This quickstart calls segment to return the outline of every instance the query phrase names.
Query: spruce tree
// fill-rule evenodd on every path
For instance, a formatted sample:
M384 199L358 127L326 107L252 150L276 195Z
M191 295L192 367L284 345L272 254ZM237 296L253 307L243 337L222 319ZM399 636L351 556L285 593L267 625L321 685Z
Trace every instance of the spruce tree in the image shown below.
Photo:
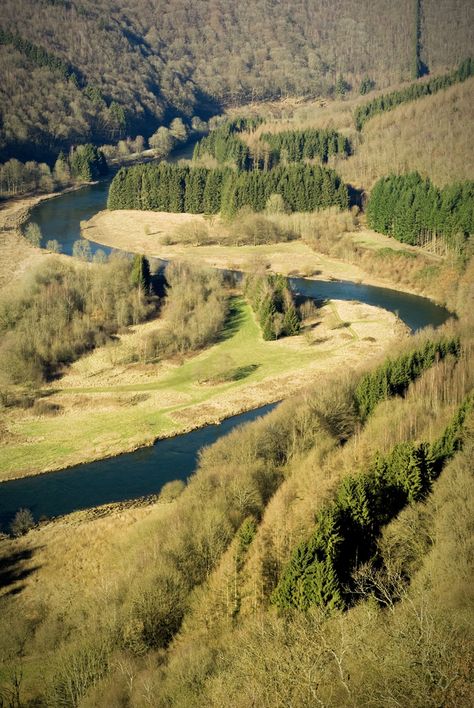
M150 266L147 258L140 254L136 254L133 259L133 263L130 275L130 282L133 287L139 288L146 294L150 293L151 279Z

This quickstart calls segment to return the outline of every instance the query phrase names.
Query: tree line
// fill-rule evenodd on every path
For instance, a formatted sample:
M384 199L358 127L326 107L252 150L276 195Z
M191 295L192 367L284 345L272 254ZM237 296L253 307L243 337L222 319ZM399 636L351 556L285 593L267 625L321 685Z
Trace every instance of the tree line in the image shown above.
M139 255L134 260L120 255L113 255L106 261L88 266L67 264L58 260L48 261L36 269L27 283L20 283L11 294L4 296L0 302L0 374L3 382L13 384L39 384L59 372L63 366L73 361L85 352L105 342L120 328L142 321L149 313L149 270Z
M107 205L109 209L137 209L174 212L235 214L245 205L258 212L265 208L271 195L280 194L286 209L293 211L313 211L324 207L337 206L342 209L349 208L349 199L347 187L333 170L313 165L297 164L277 167L268 171L237 172L231 169L192 167L162 163L158 165L149 163L120 169L110 185Z
M462 250L469 235L474 233L474 181L469 181L449 185L439 190L428 178L424 179L417 172L404 175L390 175L379 180L372 190L367 207L367 218L369 226L377 231L392 236L402 242L414 245L422 245L428 236L441 235L448 246Z
M31 161L24 163L13 158L0 165L0 197L5 197L32 192L49 192L76 182L95 180L108 173L108 167L106 159L102 151L91 144L86 144L70 148L68 155L60 152L52 170L48 164Z
M262 134L259 143L251 149L239 136L239 132L253 130L261 123L262 119L243 118L232 121L228 121L214 129L196 144L192 158L197 161L208 155L214 158L220 164L235 165L238 170L261 169L268 170L280 163L297 162L317 158L326 163L330 155L350 155L351 149L349 139L336 131L312 129L288 131Z
M403 103L415 100L421 97L434 94L456 83L462 82L474 75L474 60L471 58L466 58L455 71L436 77L424 82L414 83L407 87L378 97L357 108L354 113L354 119L357 130L361 130L366 122L376 115L391 110L395 107Z
M320 158L322 162L326 162L331 155L349 156L351 152L350 143L348 138L334 130L329 130L305 129L307 130L284 131L276 133L263 133L261 139L268 143L276 153L280 161L298 162L308 159Z
M306 610L314 605L331 609L342 609L351 604L351 576L356 567L373 560L377 549L377 542L381 529L408 504L423 500L430 492L433 482L439 475L444 465L461 447L465 420L474 407L473 395L466 398L441 436L431 444L424 442L407 442L398 444L387 456L377 456L367 472L359 475L346 477L336 491L335 499L320 510L316 518L316 528L311 538L296 548L272 596L273 603L280 607Z
M246 282L245 293L250 302L259 322L264 340L275 340L281 337L296 335L300 330L300 317L286 278L281 275L271 275L249 277Z

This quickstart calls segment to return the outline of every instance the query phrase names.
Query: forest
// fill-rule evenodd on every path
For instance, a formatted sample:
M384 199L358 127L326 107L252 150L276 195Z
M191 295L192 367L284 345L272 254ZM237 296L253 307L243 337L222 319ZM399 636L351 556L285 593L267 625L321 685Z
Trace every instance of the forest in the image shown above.
M333 3L299 0L290 6L271 0L258 0L251 5L220 0L208 0L193 7L181 0L174 1L172 9L162 0L139 0L131 7L122 0L111 4L110 0L71 2L5 0L2 5L1 35L0 56L3 72L0 88L2 115L0 134L0 161L10 158L54 162L60 150L68 151L70 145L91 141L98 145L138 134L148 138L161 125L176 115L208 117L227 105L292 96L332 96L372 88L382 89L413 76L415 15L412 0L394 4L384 0L359 3L356 13L350 0ZM470 55L473 43L472 4L455 0L441 3L424 0L420 59L433 75L446 70Z
M355 477L347 476L336 491L334 500L321 509L315 521L316 530L310 540L300 545L294 552L272 596L272 601L279 607L306 610L315 605L332 609L345 609L354 595L354 569L360 564L375 562L377 540L383 526L398 515L407 504L424 500L431 490L433 482L439 475L445 464L461 446L465 420L474 408L474 400L472 396L463 403L442 435L432 443L403 443L396 446L385 456L377 456L368 471Z
M60 151L52 170L48 164L31 161L23 163L14 158L0 165L0 198L10 198L20 194L31 193L51 192L80 182L96 180L108 173L107 161L102 151L91 144L73 146L67 156Z
M440 190L427 179L423 179L417 172L405 175L390 175L378 181L373 188L367 207L367 219L369 226L379 232L392 236L402 242L414 245L422 245L437 236L441 237L451 249L463 253L468 242L470 234L474 234L474 181L448 185Z
M107 207L111 209L140 209L162 211L215 214L219 212L232 215L245 206L249 206L256 212L264 210L273 194L280 195L283 203L283 210L298 211L310 211L335 205L343 209L349 206L348 190L333 170L317 166L300 164L276 167L268 171L236 171L231 169L179 166L161 163L135 166L127 169L121 168L110 185Z
M194 161L205 161L206 156L212 157L220 164L235 165L238 170L259 169L267 170L281 163L285 164L318 158L323 163L327 163L329 157L335 155L346 157L350 154L350 143L347 137L333 130L318 130L312 129L260 134L257 146L250 147L239 137L239 133L253 131L264 120L252 119L237 119L216 127L196 144L193 155Z

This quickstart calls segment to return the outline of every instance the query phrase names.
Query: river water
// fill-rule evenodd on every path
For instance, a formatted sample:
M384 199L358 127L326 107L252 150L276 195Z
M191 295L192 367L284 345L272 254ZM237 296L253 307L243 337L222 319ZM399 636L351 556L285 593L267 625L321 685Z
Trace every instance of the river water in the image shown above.
M58 472L9 481L0 485L0 527L5 528L20 507L30 508L35 517L63 515L77 509L82 509L157 493L166 482L177 479L187 479L196 467L199 451L203 446L211 444L237 426L263 415L273 408L274 404L224 420L220 425L210 425L190 433L159 441L154 446L116 457L82 465ZM319 300L329 299L356 300L394 312L414 331L429 325L438 327L451 315L448 311L425 298L389 289L342 281L316 281L299 278L290 278L292 290L301 295ZM74 242L80 238L80 222L89 219L106 206L109 181L104 181L38 204L32 212L31 220L40 226L44 241L55 239L61 244L63 253L71 255ZM108 253L111 249L91 242L92 253L100 249Z

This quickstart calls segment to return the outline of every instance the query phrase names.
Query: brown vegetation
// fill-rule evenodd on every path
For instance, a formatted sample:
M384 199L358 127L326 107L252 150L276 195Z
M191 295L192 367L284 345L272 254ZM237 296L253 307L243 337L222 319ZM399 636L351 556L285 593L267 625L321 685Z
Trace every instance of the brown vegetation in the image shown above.
M228 309L228 294L225 289L222 276L216 271L199 269L184 262L176 262L167 266L165 276L167 284L165 305L163 311L164 327L149 335L148 340L145 344L146 358L150 360L168 358L177 353L181 355L192 352L209 345L221 335Z
M470 448L444 472L429 502L409 507L385 532L379 544L390 576L366 568L360 578L361 604L346 614L329 617L322 614L277 616L266 608L269 595L282 566L295 544L312 530L315 514L345 474L364 469L377 451L384 452L401 440L435 439L449 422L457 405L472 387L471 345L463 339L464 354L458 362L449 358L435 365L411 386L406 397L384 402L376 410L365 428L360 428L350 398L354 381L336 375L302 398L285 404L265 418L232 434L201 454L200 468L183 491L171 500L85 522L78 516L40 528L15 541L3 541L4 565L12 568L2 601L3 616L9 629L1 641L6 691L14 685L11 677L25 676L19 687L22 698L45 695L47 703L73 705L222 705L224 694L240 707L257 704L285 705L290 698L296 706L308 705L314 696L331 706L343 705L348 695L355 705L369 694L375 705L385 705L390 695L406 705L468 705L470 644L467 619L473 598L465 593L467 576L458 570L469 566L472 491L468 471ZM422 343L430 335L422 334L402 347L407 350ZM386 600L378 605L375 596Z
M292 6L272 4L272 21L268 22L268 5L261 0L250 5L218 0L193 7L181 0L174 0L172 12L164 1L133 3L83 0L80 5L65 0L41 2L5 0L2 5L2 28L41 48L62 62L63 72L43 62L38 64L11 44L0 45L0 62L3 69L0 89L3 114L1 145L9 157L34 149L44 155L91 136L102 142L123 138L127 134L149 136L161 122L166 110L190 115L194 112L212 110L214 105L293 96L333 95L338 87L347 87L358 93L362 80L368 76L380 88L410 77L413 58L414 10L410 0L395 4L383 0L355 5L348 0L341 0L334 5L303 0ZM428 62L431 73L457 64L471 52L473 23L470 4L451 1L440 4L425 3L423 33L423 61Z
M468 157L471 149L470 138L474 129L474 77L464 83L455 85L437 94L408 103L371 120L365 125L360 140L356 142L354 154L346 160L335 157L332 165L340 173L344 180L368 191L378 179L390 173L402 174L417 170L423 177L429 177L439 188L454 182L474 179L474 164Z
M57 259L51 259L41 264L14 287L10 287L0 302L0 329L2 340L0 348L1 378L2 384L37 384L57 373L61 366L75 359L82 353L103 342L119 328L138 322L148 313L145 295L141 289L131 286L131 260L119 255L111 258L107 264L95 265L73 265Z

